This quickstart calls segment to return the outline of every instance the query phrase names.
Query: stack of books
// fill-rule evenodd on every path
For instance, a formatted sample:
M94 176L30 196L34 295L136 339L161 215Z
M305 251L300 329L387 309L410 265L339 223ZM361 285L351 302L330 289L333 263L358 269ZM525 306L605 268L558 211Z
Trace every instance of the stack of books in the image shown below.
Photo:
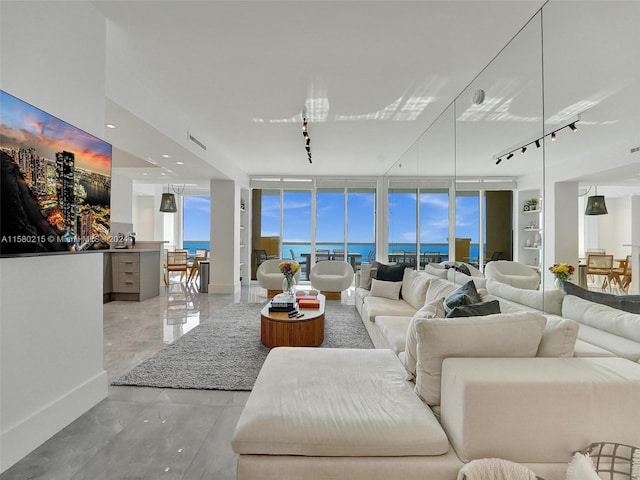
M269 308L269 312L288 312L292 311L296 309L296 300L293 298L286 297L282 295L276 295L272 300Z
M316 308L316 309L320 307L320 301L316 298L318 297L306 296L301 296L296 299L298 303L299 308Z

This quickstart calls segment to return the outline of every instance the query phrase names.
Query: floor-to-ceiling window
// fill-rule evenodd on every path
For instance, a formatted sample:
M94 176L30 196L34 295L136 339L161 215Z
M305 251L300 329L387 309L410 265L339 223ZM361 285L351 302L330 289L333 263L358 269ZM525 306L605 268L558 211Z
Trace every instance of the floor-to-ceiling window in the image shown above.
M389 259L394 262L410 264L416 258L417 230L417 218L416 214L417 210L417 196L415 188L390 188L388 195L388 245Z
M375 259L376 242L375 244L376 225L375 216L376 212L375 205L376 199L375 190L371 188L347 189L347 252L361 255L355 259L357 264L364 262L371 262Z
M479 260L480 205L480 197L478 191L464 191L458 190L456 193L456 221L455 260L459 262L464 262L473 264L477 264Z
M283 200L282 217L282 249L281 254L282 258L299 258L303 254L310 252L312 231L311 225L312 219L312 198L311 191L305 190L284 190L282 196Z
M420 250L422 257L422 264L429 263L437 263L448 260L449 256L449 247L448 243L449 233L449 193L448 189L421 189L419 194Z
M315 231L316 249L320 251L328 250L330 256L341 260L345 259L345 188L324 188L316 190L316 227Z
M210 227L211 205L209 196L183 196L183 248L187 249L193 254L196 248L210 250Z

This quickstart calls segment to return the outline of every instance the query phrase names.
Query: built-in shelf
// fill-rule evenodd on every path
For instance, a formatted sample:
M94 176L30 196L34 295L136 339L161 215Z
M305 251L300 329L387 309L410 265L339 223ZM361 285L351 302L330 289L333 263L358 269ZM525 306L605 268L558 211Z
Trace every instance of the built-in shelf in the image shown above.
M526 227L522 230L529 232L541 232L542 230L541 228L535 227Z
M523 249L530 250L539 250L542 248L539 246L526 246L524 247L523 248Z
M542 209L535 209L537 210L533 210L523 211L523 213L528 214L537 214L542 212Z

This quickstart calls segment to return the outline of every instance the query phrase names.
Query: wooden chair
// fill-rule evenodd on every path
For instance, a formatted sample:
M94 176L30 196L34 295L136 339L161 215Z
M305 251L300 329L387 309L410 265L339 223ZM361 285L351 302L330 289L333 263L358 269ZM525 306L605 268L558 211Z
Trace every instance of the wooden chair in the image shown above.
M626 292L631 282L631 255L628 255L624 261L621 261L619 266L611 269L611 272L609 276L609 284L612 286L617 285L617 287Z
M601 288L604 290L609 284L609 278L613 265L613 255L593 254L588 254L587 261L587 274L593 278L596 276L602 276L603 277Z
M210 252L206 249L196 249L193 260L189 266L189 272L188 281L196 280L195 279L199 274L199 261L207 260Z
M188 251L184 250L180 251L167 252L167 255L165 269L165 284L168 285L171 272L180 272L180 282L182 282L183 278L186 277L188 278Z

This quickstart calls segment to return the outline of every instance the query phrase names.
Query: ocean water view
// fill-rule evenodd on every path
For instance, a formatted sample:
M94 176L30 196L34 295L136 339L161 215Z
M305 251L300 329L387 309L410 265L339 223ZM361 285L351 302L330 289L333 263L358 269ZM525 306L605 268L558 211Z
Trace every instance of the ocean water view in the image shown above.
M311 243L285 242L283 244L281 258L291 258L291 250L293 250L294 256L298 259L302 258L302 254L309 254L311 251ZM375 243L348 243L348 253L358 253L362 256L358 263L366 261L372 251L372 260L375 260ZM449 247L447 243L421 244L421 253L440 253L443 257L448 257L449 251ZM210 250L210 242L202 240L183 241L183 248L188 249L190 253L194 254L196 249L205 249ZM389 246L389 253L400 251L408 252L416 250L416 245L408 243L394 243ZM344 243L316 243L316 249L323 249L328 250L331 254L335 250L339 250L344 249ZM476 260L479 256L479 245L471 243L469 257Z

